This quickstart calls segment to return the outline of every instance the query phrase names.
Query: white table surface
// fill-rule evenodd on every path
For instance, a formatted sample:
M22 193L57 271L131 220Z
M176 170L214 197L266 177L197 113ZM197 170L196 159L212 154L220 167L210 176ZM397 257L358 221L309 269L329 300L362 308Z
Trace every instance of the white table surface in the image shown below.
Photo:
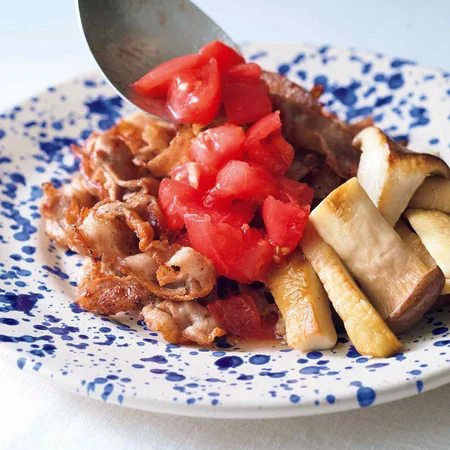
M450 440L450 385L413 398L364 410L309 418L257 421L223 421L175 417L116 407L64 392L47 381L22 372L0 360L0 449L154 449L212 448L223 449L276 449L307 448L311 450L322 448L415 449L448 449ZM375 1L333 0L226 0L196 0L197 4L216 20L237 42L252 40L269 41L303 41L376 50L389 55L414 59L424 64L450 70L449 37L450 0L379 0ZM72 0L0 0L0 109L17 103L39 90L84 71L96 68L79 34Z

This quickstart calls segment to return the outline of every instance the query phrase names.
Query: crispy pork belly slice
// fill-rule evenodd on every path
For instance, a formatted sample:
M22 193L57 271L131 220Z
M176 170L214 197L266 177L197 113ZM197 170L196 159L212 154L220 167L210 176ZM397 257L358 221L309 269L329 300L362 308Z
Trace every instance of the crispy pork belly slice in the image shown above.
M328 165L322 164L321 166L316 168L306 175L306 177L301 181L306 183L313 189L314 193L314 199L317 201L322 200L328 196L331 192L342 184L345 181L337 175Z
M410 201L409 206L410 208L423 209L429 209L441 211L448 214L450 213L450 180L440 177L428 177L414 194Z
M283 127L283 132L286 138L295 148L309 150L324 155L327 163L333 171L342 178L347 179L356 175L360 153L352 144L354 133L352 127L340 121L332 115L323 112L322 105L317 101L321 92L314 90L310 92L306 90L279 74L263 71L262 78L266 83L272 96L274 108L280 110Z
M112 275L96 278L84 285L77 293L76 302L84 309L101 314L110 315L137 310L154 298L139 282L136 278L131 276L125 277L121 277Z
M76 233L78 240L83 243L84 252L87 256L105 259L110 262L114 263L119 261L128 256L147 251L152 243L154 235L151 225L147 222L143 221L139 214L127 208L126 203L104 201L96 204L89 212L80 225L77 226Z
M195 301L187 302L176 302L165 300L163 301L157 301L146 306L142 310L142 315L146 323L152 331L161 332L165 340L174 344L196 343L203 346L211 345L216 337L222 336L226 334L226 330L222 328L210 314L206 308Z
M336 252L346 266L362 287L383 318L394 332L401 332L412 326L432 305L442 290L445 280L442 274L430 269L410 250L377 209L357 180L353 178L335 190L312 211L310 219L319 234Z
M363 130L354 138L354 145L360 147L362 151L357 177L359 182L384 217L391 226L395 225L416 191L424 181L428 175L435 174L445 177L450 177L450 169L444 161L432 155L412 152L401 146L386 136L379 128L371 127Z
M193 127L189 125L185 125L180 129L175 137L170 143L169 147L164 150L148 162L145 166L154 177L161 178L170 176L171 170L176 166L186 163L190 161L190 151L191 141L196 135Z
M145 253L141 253L127 257L119 265L119 269L123 274L135 276L146 289L158 298L176 301L187 301L207 296L212 290L216 282L216 274L214 266L210 260L191 248L174 245L168 248L166 254L162 249L154 248ZM158 241L153 243L156 247Z
M336 253L319 235L311 223L308 223L300 243L302 249L307 259L317 274L325 289L332 304L342 321L349 337L358 352L362 354L380 357L390 357L400 350L401 344L360 289Z
M154 297L133 276L123 277L111 265L88 257L81 271L77 291L76 302L84 309L101 314L110 315L137 310L151 301Z
M89 208L94 205L95 200L86 189L82 179L78 175L69 183L57 189L49 182L42 184L43 196L40 207L42 215L45 220L45 229L47 236L61 246L70 246L73 250L77 251L77 244L74 240L74 225L78 220L80 213L83 208Z
M413 209L406 209L405 216L413 228L428 251L442 271L446 279L442 294L450 294L450 216L440 211Z
M135 155L139 153L145 147L147 151L151 151L156 154L166 148L175 135L177 127L175 124L161 120L143 112L138 112L119 121L117 125L108 130L106 133L121 138Z
M329 300L318 277L299 248L291 256L287 263L274 269L269 277L269 288L284 319L286 332L286 339L289 346L302 351L329 349L335 347L337 336L332 319Z

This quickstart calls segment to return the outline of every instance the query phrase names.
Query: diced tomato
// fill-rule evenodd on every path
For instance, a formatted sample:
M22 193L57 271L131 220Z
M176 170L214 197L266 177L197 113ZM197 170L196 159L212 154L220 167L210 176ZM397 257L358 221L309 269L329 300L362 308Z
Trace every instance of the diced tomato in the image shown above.
M274 339L275 335L272 327L264 322L260 315L253 299L250 295L236 295L222 300L217 300L209 304L207 307L211 314L216 320L221 325L229 331L240 337L250 339Z
M263 237L260 231L245 225L242 227L243 231L243 245L239 252L240 278L239 282L249 283L253 281L259 281L264 282L273 260L273 248L268 239Z
M222 197L234 199L247 200L261 204L268 195L273 195L276 190L276 180L267 170L256 164L233 160L227 163L219 172L216 179L216 185L210 192L210 196L215 197Z
M184 183L166 178L162 180L159 187L158 200L167 222L169 230L180 230L184 228L184 218L186 214L198 211L201 207L201 196L197 190Z
M229 69L235 65L245 63L245 59L238 53L235 50L219 41L214 41L209 43L204 46L199 50L199 54L208 58L215 58L218 63L220 72L225 73Z
M293 251L297 246L302 236L307 223L310 210L310 206L300 206L290 203L285 203L276 199L269 195L263 203L262 212L265 226L270 242L275 246L281 248L281 254L285 256Z
M272 103L270 99L267 86L262 80L254 80L234 79L229 77L224 81L223 92L223 101L227 118L231 122L240 125L253 122L268 114L272 111Z
M191 154L194 160L200 163L215 166L219 168L230 160L237 159L241 159L243 155L245 134L241 127L231 124L225 124L225 125L209 129L199 134L191 143Z
M197 163L199 162L189 162L182 165L174 167L171 172L171 177L172 179L186 184L203 192L213 187L214 186L218 170L213 166Z
M261 76L261 68L258 64L254 63L246 63L242 64L239 64L231 68L228 72L228 76L237 79L251 80L258 81Z
M174 179L164 179L160 184L158 197L160 205L168 224L169 229L176 230L180 230L184 228L186 214L209 215L213 223L224 223L238 227L249 223L252 219L255 211L255 207L251 202L235 201L223 201L216 203L212 207L205 206L202 202L202 192L194 188L187 183Z
M164 96L167 94L170 83L173 77L184 70L197 68L204 64L208 61L208 58L204 56L196 54L187 55L175 58L163 63L152 70L131 85L131 88L142 95L147 96Z
M284 177L280 177L277 181L278 191L275 196L277 199L287 203L288 202L301 206L310 205L313 199L313 189L306 184Z
M256 230L244 225L243 229L224 223L213 223L208 215L201 216L197 215L186 215L185 220L186 226L192 247L213 261L218 273L241 283L250 283L254 281L263 281L272 262L273 254L273 249L269 242Z
M211 122L216 116L220 106L221 84L220 74L217 62L213 57L204 65L197 68L181 71L174 76L169 87L168 98L168 106L175 119L181 123L196 123L205 125Z
M249 148L253 147L259 144L262 140L266 138L275 131L280 130L282 125L280 117L280 111L276 111L267 115L256 122L248 129L246 133L246 137L245 146Z
M233 226L240 227L246 224L249 224L253 217L256 209L254 204L250 202L246 202L238 200L236 201L222 200L213 204L208 206L204 205L203 213L210 215L212 223L226 223Z
M259 163L272 173L279 175L285 174L292 164L294 157L294 148L281 135L280 131L281 127L280 112L276 111L264 117L251 126L246 134L246 148L248 159L255 162Z
M237 257L237 249L242 246L243 238L241 229L224 223L219 223L213 224L210 217L207 215L203 216L188 214L185 219L188 235L193 248L212 260L219 274L227 275L236 267Z

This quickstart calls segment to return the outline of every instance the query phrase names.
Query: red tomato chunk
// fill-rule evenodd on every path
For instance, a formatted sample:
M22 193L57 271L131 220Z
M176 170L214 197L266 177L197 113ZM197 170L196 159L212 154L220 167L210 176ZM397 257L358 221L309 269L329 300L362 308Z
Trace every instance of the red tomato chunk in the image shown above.
M168 107L177 122L189 124L191 123L208 124L216 117L220 106L221 82L219 68L216 60L212 57L207 64L197 68L182 71L174 76L169 87L168 100Z
M275 246L280 248L280 253L285 256L293 251L297 246L302 236L307 223L310 210L310 206L298 206L292 203L283 203L269 195L264 202L262 210L264 223L270 242Z
M224 197L228 198L252 201L256 203L261 204L267 196L275 193L276 189L276 180L269 172L262 167L256 164L233 160L228 162L218 173L215 186L210 192L211 197Z
M142 95L155 97L166 96L170 84L174 76L187 69L194 69L206 63L209 59L204 56L196 54L190 54L170 60L160 65L142 77L131 85L134 90Z
M209 304L207 307L213 317L224 327L229 331L240 337L250 339L275 339L273 327L262 319L253 299L250 295L236 295L222 300L217 300Z
M220 72L224 73L234 66L240 64L245 63L244 58L238 53L230 47L226 45L219 41L214 41L209 43L202 47L199 51L200 55L209 58L215 58L218 63Z
M191 147L191 154L194 160L203 164L208 164L220 168L228 161L234 159L241 159L243 156L245 134L241 127L231 124L225 124L225 125L209 129L199 134L196 138L192 140Z
M285 174L292 164L294 157L294 148L281 135L281 127L280 112L277 111L264 117L252 125L246 133L246 144L247 155L249 160L260 164L268 170L275 174L280 175Z
M213 223L208 215L201 216L197 215L187 215L185 221L189 239L193 248L212 260L219 274L242 283L250 283L254 281L264 281L273 259L273 249L267 239L262 237L260 232L245 225L241 228L224 223Z

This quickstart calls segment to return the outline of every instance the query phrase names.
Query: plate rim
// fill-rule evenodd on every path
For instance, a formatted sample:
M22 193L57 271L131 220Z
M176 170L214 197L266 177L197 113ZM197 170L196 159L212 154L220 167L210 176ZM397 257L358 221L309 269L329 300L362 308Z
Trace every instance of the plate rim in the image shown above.
M189 405L168 400L164 401L136 396L128 397L121 406L161 413L194 417L237 419L251 419L274 418L308 416L319 415L361 409L351 396L347 394L337 399L336 403L316 407L312 404L267 404L259 406L253 404L249 406L237 403L217 406L198 404ZM372 407L420 394L450 383L450 368L444 367L437 372L425 375L421 379L425 381L423 389L420 393L413 387L412 382L406 381L399 385L391 385L377 389L376 403ZM37 372L26 366L23 371L34 374L51 381L56 385L69 392L83 395L88 398L102 401L99 395L91 395L85 390L77 388L74 392L75 384L70 382L71 377L54 379L50 374L46 364ZM296 46L318 51L323 45L306 42L277 42L254 41L242 45L243 50L249 44L264 47L279 47ZM383 59L391 60L396 58L371 50L361 50L356 47L349 47L325 45L331 49L338 51L354 51L361 55L382 55ZM70 84L73 80L100 76L101 72L94 70L83 73L80 73L52 85L58 87ZM0 357L9 363L15 365L14 348L0 342ZM16 104L3 108L2 112L7 112L15 107L29 102L31 98L45 95L48 90L44 88L34 95L21 100ZM449 73L442 69L423 65L411 59L417 68L442 74ZM117 403L106 401L111 404Z

